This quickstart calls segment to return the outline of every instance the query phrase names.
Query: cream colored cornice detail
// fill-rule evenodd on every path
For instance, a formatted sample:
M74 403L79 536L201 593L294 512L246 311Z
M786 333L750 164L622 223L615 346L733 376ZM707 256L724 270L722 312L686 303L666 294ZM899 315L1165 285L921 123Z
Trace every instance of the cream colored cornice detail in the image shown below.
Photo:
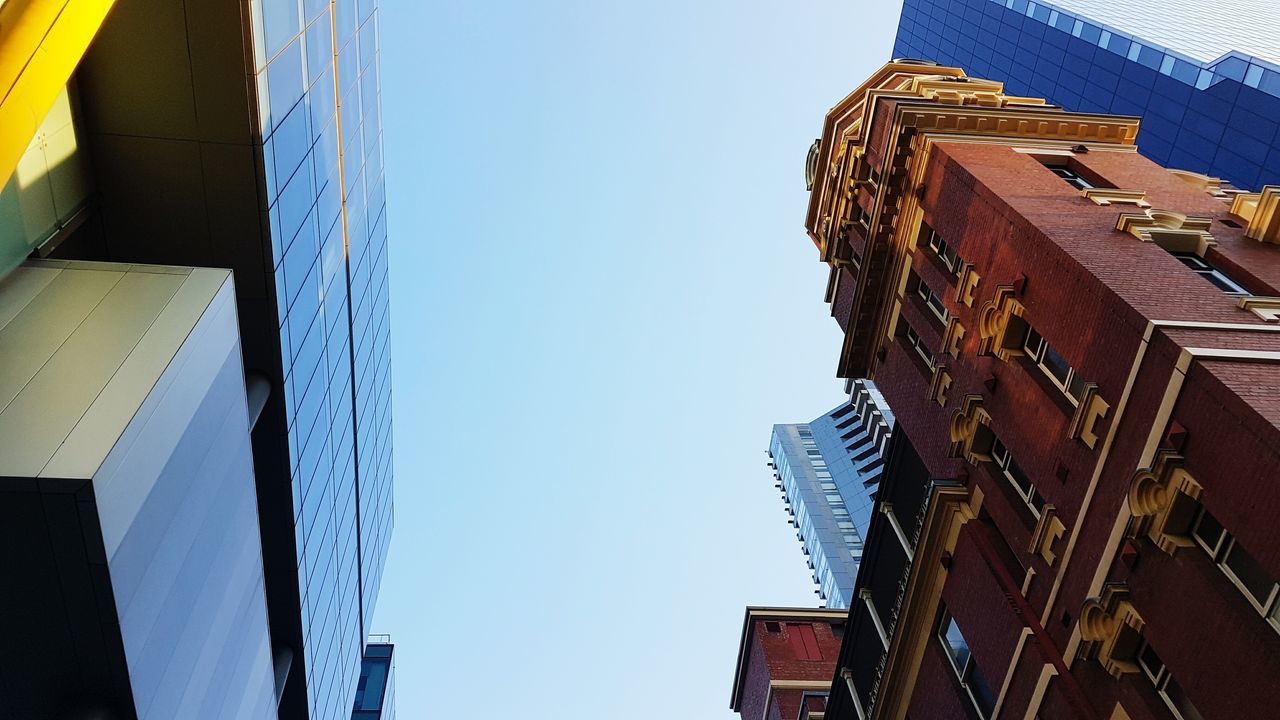
M953 414L950 426L951 456L964 458L966 462L974 465L991 460L990 451L991 446L989 429L991 417L985 409L980 395L972 394L964 397L961 407Z
M1148 208L1152 207L1145 199L1145 191L1110 188L1089 188L1081 191L1082 196L1098 205L1105 206L1116 204L1133 204L1140 208Z
M978 355L992 354L1006 362L1012 358L1023 355L1022 339L1016 331L1026 324L1020 320L1025 308L1014 296L1015 292L1014 286L1002 285L997 287L994 297L983 306L979 316L979 331L980 337ZM1015 332L1009 332L1012 325Z
M1078 403L1069 428L1069 437L1073 439L1078 438L1091 449L1095 448L1098 441L1097 426L1100 420L1106 417L1111 406L1098 395L1098 386L1094 383L1086 383Z
M1197 189L1223 201L1230 202L1240 191L1230 188L1223 188L1221 178L1206 175L1190 171L1175 169L1167 169L1170 173Z
M1115 229L1128 233L1145 242L1153 242L1169 252L1191 252L1202 255L1208 247L1217 244L1209 231L1213 218L1188 216L1184 214L1165 210L1149 209L1142 213L1124 213L1118 219Z
M1262 320L1270 322L1280 322L1280 297L1270 297L1248 296L1241 298L1238 302L1238 307L1251 312Z
M1121 584L1111 584L1104 587L1101 596L1089 599L1084 604L1080 617L1080 627L1082 639L1081 652L1086 658L1096 659L1116 680L1126 673L1136 672L1138 668L1132 659L1138 645L1138 637L1145 624L1130 602L1128 590Z
M956 298L957 303L972 307L975 300L975 293L980 281L980 276L974 271L974 267L972 263L964 263L958 280Z
M940 406L945 407L947 403L947 392L950 388L952 384L952 378L946 366L942 364L939 364L934 367L931 379L928 393L929 398L938 403Z
M1237 195L1233 201L1230 212L1246 220L1248 224L1245 230L1245 237L1265 243L1280 243L1280 185L1267 185L1258 193L1244 193Z
M952 315L948 320L942 340L942 347L944 352L955 359L959 358L961 351L961 344L966 332L964 327L959 321L957 316Z
M1055 545L1065 534L1065 526L1059 518L1055 505L1046 504L1041 511L1041 516L1034 530L1027 551L1039 555L1051 568L1059 556L1053 549Z
M1194 511L1203 489L1195 479L1183 469L1181 456L1168 449L1158 452L1152 467L1139 470L1133 478L1128 495L1128 506L1135 520L1129 531L1130 537L1146 536L1165 553L1172 555L1179 549L1194 544L1188 535Z

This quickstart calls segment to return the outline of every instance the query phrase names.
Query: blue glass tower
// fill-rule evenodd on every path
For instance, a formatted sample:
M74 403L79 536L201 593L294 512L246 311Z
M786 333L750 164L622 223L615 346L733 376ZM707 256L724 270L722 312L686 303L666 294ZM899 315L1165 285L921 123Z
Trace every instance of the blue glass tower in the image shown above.
M775 424L768 453L777 485L782 493L817 587L816 591L829 607L843 608L849 606L883 464L883 457L894 419L872 382L858 379L850 384L850 400L808 424Z
M1246 190L1280 182L1280 147L1276 145L1280 102L1280 17L1269 0L1233 0L1211 3L1194 0L1142 0L1120 4L1101 0L1057 0L1054 4L1027 0L905 0L893 51L895 56L925 59L964 69L968 74L1004 81L1008 92L1044 98L1069 110L1141 116L1138 150L1163 166L1216 176Z

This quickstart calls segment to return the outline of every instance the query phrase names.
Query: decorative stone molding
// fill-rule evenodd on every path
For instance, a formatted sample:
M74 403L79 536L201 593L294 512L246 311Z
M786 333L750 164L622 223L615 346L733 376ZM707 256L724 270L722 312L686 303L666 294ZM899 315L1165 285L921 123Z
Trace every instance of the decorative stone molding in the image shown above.
M1166 554L1173 555L1178 549L1191 546L1190 528L1203 488L1182 466L1182 457L1173 451L1166 449L1158 452L1152 466L1138 471L1132 479L1128 495L1128 505L1134 519L1129 529L1130 537L1146 536Z
M1145 623L1130 602L1127 588L1122 583L1110 583L1104 586L1101 596L1088 599L1083 605L1079 621L1082 641L1079 654L1088 659L1095 659L1116 679L1127 673L1136 672L1138 668L1134 659Z
M980 395L972 394L964 397L961 407L953 414L950 426L951 456L963 458L967 462L973 465L992 460L990 454L993 436L989 428L992 419L985 409Z
M1025 309L1014 296L1016 292L1014 286L1002 285L997 287L995 296L983 306L979 316L979 328L980 338L978 355L992 354L1004 361L1023 355L1022 345L1025 338L1026 324L1020 319Z
M975 294L981 277L974 271L974 267L972 263L964 263L958 281L956 298L956 302L972 308L975 298Z
M1055 505L1047 504L1042 508L1040 518L1034 530L1027 551L1039 555L1051 568L1059 555L1053 549L1055 545L1065 534L1065 527L1059 517Z
M942 364L937 364L933 369L933 374L930 382L929 391L929 398L936 402L941 406L945 407L947 403L946 393L950 388L952 384L952 378L946 366Z
M1251 239L1266 243L1280 244L1280 185L1267 185L1258 193L1241 193L1234 198L1230 212L1246 220L1248 224L1245 230L1245 236Z
M1208 194L1225 202L1231 202L1234 197L1240 193L1238 189L1223 186L1223 182L1220 178L1185 170L1169 169L1168 172L1194 187Z
M942 350L953 358L958 359L961 352L961 345L966 331L956 315L951 315L948 320L942 340Z
M1238 302L1238 307L1251 312L1262 320L1270 322L1280 322L1280 297L1270 297L1248 296L1241 298Z
M1145 242L1153 242L1169 252L1191 252L1201 255L1216 242L1209 230L1212 222L1212 218L1202 217L1193 217L1180 213L1162 210L1149 209L1142 213L1128 213L1120 215L1116 225L1116 229L1130 234Z
M1094 383L1086 383L1070 425L1068 435L1072 439L1079 438L1085 445L1092 449L1096 447L1099 438L1097 432L1099 421L1106 417L1110 406L1098 395L1098 386Z
M1152 207L1145 199L1145 191L1110 188L1089 188L1081 191L1081 195L1098 205L1105 206L1116 204L1133 204L1140 208L1148 208Z

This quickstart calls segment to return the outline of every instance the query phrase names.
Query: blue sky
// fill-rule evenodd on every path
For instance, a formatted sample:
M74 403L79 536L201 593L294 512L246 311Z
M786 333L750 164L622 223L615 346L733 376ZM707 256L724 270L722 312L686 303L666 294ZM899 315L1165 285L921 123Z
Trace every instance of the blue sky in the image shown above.
M803 161L825 111L889 57L899 5L856 0L791 2L667 1L382 2L382 84L390 232L397 525L372 632L390 632L397 645L397 702L400 718L731 718L728 702L744 605L815 605L813 584L765 463L771 423L809 421L841 401L841 383L833 377L840 335L822 300L826 274L804 232Z

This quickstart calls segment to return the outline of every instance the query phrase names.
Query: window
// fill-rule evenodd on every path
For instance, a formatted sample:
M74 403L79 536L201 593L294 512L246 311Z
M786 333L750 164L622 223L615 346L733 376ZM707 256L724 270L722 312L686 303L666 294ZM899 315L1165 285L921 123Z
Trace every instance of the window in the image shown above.
M1173 252L1171 254L1189 268L1227 294L1234 296L1241 296L1250 295L1249 291L1210 264L1197 254L1189 252Z
M927 365L932 366L933 357L932 352L928 350L919 336L911 327L904 322L904 333L903 337L906 344L916 352L924 361Z
M957 678L969 697L980 718L989 718L994 710L995 699L989 685L975 663L966 641L956 623L944 606L941 611L939 622L937 628L937 636L942 644Z
M812 625L789 623L787 625L789 640L797 660L823 660Z
M766 631L772 633L776 633L781 631L780 623L773 621L765 621L765 627Z
M1143 639L1137 655L1138 663L1143 672L1152 682L1159 696L1179 720L1203 720L1203 716L1197 710L1147 641Z
M1257 611L1276 629L1280 631L1280 585L1236 540L1205 508L1201 507L1192 526L1192 537L1246 597Z
M963 264L956 251L945 242L940 235L930 228L922 224L922 232L927 238L927 245L930 249L948 270L957 276L961 273Z
M1027 476L1015 462L1002 442L997 438L992 441L991 456L993 462L1017 493L1025 502L1035 516L1039 519L1045 503Z
M1089 189L1095 187L1092 183L1082 177L1075 171L1065 166L1049 167L1049 169L1055 174L1073 187L1079 190Z
M907 286L907 290L921 298L930 310L944 325L947 321L949 314L940 296L933 292L913 270L909 275Z
M1084 382L1062 356L1047 343L1041 335L1028 325L1023 347L1028 359L1038 367L1067 397L1073 405L1078 404L1084 392Z

